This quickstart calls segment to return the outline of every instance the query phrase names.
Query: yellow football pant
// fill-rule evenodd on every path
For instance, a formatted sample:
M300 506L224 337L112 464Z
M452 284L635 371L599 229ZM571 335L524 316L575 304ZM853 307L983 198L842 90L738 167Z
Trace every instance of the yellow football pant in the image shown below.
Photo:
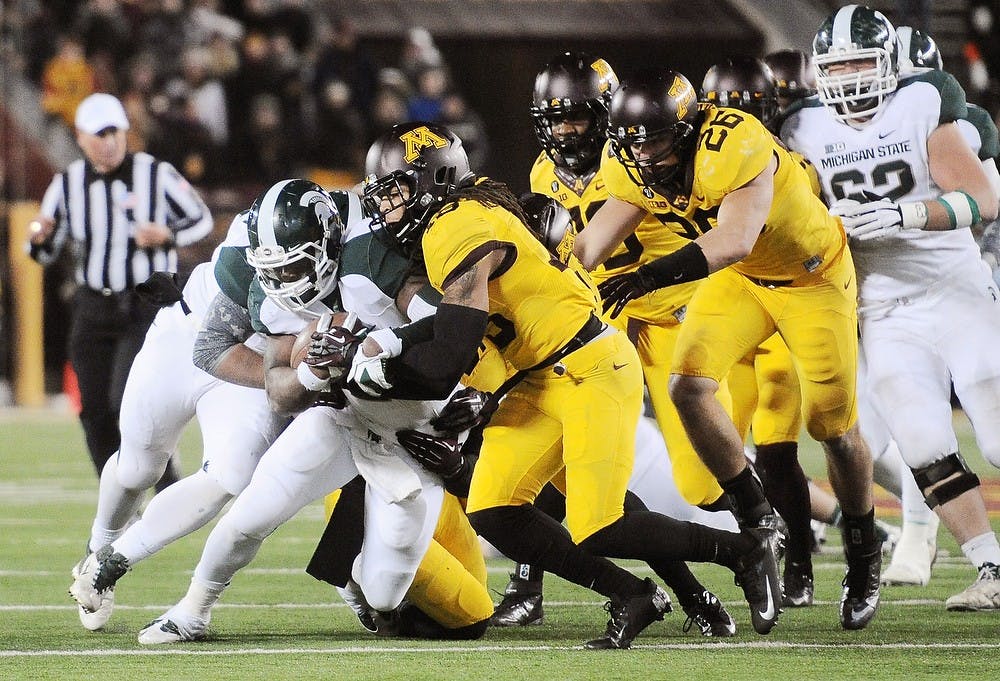
M748 432L752 431L753 443L763 445L797 441L801 428L801 393L798 378L790 352L779 334L774 334L743 358L730 370L727 379L733 407L733 419L742 438L746 439Z
M629 336L635 343L642 365L643 374L656 420L666 443L677 489L688 503L695 505L711 504L721 497L723 490L714 476L704 464L688 439L676 408L669 395L669 377L676 341L683 324L671 321L663 325L653 324L634 319L627 319L622 325L620 318L611 321L621 328L626 325ZM717 395L725 408L730 408L728 387L723 383Z
M819 442L845 434L857 419L856 389L857 357L856 279L850 253L845 252L809 285L768 288L755 284L730 268L713 273L700 287L690 302L677 344L673 372L683 375L711 377L719 382L742 357L777 331L789 348L800 383L805 426L810 435Z
M452 629L468 626L489 618L495 609L487 587L487 571L479 540L457 498L446 492L433 539L417 570L406 598L422 611L443 626ZM340 493L339 489L325 497L324 504L328 521Z
M636 425L642 409L642 375L638 353L623 333L613 333L569 354L561 363L566 369L560 376L550 369L533 372L506 396L484 433L484 441L472 482L467 507L469 513L499 506L516 506L532 502L544 485L565 465L567 508L566 524L576 544L622 517L624 496L633 467Z

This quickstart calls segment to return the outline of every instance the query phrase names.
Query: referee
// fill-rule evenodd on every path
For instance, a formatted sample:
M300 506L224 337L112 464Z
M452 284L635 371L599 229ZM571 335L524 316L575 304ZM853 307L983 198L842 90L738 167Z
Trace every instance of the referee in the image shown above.
M68 239L74 248L76 289L72 303L69 354L79 385L82 408L80 417L89 452L98 474L120 445L118 418L127 374L158 309L137 297L135 287L156 271L177 272L177 247L191 244L209 235L214 225L207 205L174 167L145 153L126 153L126 135L129 125L122 103L110 94L98 93L83 99L75 114L76 140L85 156L55 175L43 197L40 211L30 226L29 255L43 266L55 261ZM157 490L176 479L176 472L169 466Z

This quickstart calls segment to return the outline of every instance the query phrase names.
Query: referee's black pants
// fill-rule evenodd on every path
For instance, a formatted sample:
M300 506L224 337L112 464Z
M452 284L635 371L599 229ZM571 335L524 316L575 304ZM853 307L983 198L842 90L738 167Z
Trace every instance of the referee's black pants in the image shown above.
M90 456L99 477L109 458L118 450L120 443L119 416L126 380L133 361L158 310L155 306L143 301L132 291L123 292L99 291L81 285L74 294L69 342L69 356L77 377L82 408L80 418ZM177 474L171 462L156 487L157 491L177 480Z

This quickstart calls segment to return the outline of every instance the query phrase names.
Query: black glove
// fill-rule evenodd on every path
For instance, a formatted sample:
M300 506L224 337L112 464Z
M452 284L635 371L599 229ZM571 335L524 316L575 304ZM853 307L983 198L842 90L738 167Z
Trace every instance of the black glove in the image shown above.
M136 285L135 292L143 301L158 307L167 307L183 299L183 293L178 283L176 273L157 271L151 274L147 280Z
M488 422L496 408L490 399L492 393L480 391L470 387L466 387L454 393L448 403L443 407L441 414L431 419L429 423L435 430L450 435L455 435L471 428L482 425Z
M461 474L464 470L465 462L459 442L452 438L442 438L418 431L409 429L397 431L396 435L399 442L424 468L441 476L444 481Z
M656 287L651 287L642 275L638 269L635 271L614 276L599 284L598 289L603 301L603 311L605 315L612 306L611 319L616 318L620 315L627 303L651 292Z

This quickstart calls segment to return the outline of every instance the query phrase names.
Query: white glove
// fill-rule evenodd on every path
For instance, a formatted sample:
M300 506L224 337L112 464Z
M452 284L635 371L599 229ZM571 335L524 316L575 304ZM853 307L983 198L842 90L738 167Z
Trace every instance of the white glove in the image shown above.
M850 199L842 199L830 206L830 214L841 217L847 237L860 241L866 241L896 234L902 230L923 228L928 220L926 206L921 202L910 202L898 204L888 199L881 199L863 203Z
M401 340L389 329L382 329L370 333L354 355L347 379L348 383L352 383L365 393L373 397L380 397L385 392L391 389L392 385L386 377L386 364L387 360L401 353ZM369 339L378 345L378 351L373 355L365 355L365 349L366 345L370 347Z

